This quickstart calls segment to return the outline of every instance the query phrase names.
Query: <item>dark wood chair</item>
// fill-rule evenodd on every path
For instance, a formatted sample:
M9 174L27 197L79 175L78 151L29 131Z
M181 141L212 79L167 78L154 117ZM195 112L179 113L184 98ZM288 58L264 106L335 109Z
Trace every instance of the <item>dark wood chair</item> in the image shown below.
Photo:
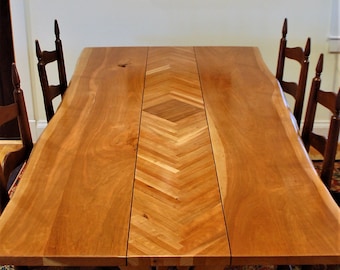
M301 136L307 152L311 146L317 150L324 157L320 174L320 177L331 193L338 205L340 204L339 197L340 194L332 190L332 180L339 135L340 125L340 88L337 94L333 92L328 92L320 89L321 81L321 74L323 67L323 54L321 54L316 67L316 74L312 82L311 88L305 119ZM327 137L316 133L313 130L314 121L317 109L317 105L321 105L329 110L332 114L330 122L330 125Z
M29 124L25 103L24 99L23 92L20 87L20 81L15 64L12 64L12 78L14 89L14 103L4 106L0 106L0 126L16 118L18 123L22 143L22 147L18 150L11 152L7 153L0 167L0 215L7 204L9 200L8 190L9 190L11 185L11 181L15 179L16 175L13 175L13 172L17 172L19 168L23 165L28 158L34 145L33 144Z
M58 23L56 19L54 24L55 38L55 51L42 51L39 44L38 40L35 41L36 49L36 53L38 60L38 64L37 64L44 101L45 109L47 120L49 122L53 116L55 112L52 100L58 96L62 97L65 92L67 88L67 81L65 67L63 52L62 43L60 39L60 33ZM57 64L59 80L59 85L50 85L47 74L46 65L56 61Z
M276 77L280 84L283 91L288 94L292 96L295 100L293 112L294 117L299 128L301 121L303 108L305 92L309 65L310 45L310 38L308 38L304 50L300 47L287 47L287 41L286 37L287 33L287 19L285 18L282 30L282 37L280 43L279 53L277 66ZM297 82L287 81L284 79L284 75L285 63L286 58L296 61L300 64L300 71L299 78Z

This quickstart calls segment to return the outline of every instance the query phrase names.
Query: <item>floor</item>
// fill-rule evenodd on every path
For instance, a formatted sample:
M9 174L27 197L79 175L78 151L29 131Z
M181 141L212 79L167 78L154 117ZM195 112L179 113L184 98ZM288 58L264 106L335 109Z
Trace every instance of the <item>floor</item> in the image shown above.
M14 151L20 148L22 144L21 145L21 141L11 140L0 140L0 162L4 161L3 160L3 159L8 152Z

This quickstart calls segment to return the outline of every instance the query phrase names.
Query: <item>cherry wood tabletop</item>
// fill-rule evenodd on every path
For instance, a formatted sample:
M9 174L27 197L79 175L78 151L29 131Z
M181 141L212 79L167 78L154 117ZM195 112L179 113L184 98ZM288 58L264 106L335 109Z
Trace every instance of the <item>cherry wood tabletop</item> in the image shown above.
M194 266L198 269L222 269L230 265L267 264L340 264L340 211L316 173L291 120L291 114L286 105L276 79L266 67L257 48L253 47L117 47L85 48L80 56L70 84L56 113L35 145L18 188L0 218L0 264L51 266L128 266L146 269L150 266Z

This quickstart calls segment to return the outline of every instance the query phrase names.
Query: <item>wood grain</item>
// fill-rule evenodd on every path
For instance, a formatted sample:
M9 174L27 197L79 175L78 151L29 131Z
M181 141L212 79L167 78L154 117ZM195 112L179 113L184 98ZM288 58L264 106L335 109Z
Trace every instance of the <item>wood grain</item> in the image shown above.
M147 48L115 49L99 48L97 49L85 49L80 58L76 70L61 106L36 144L19 187L13 198L0 219L0 235L7 235L6 239L1 237L0 253L1 257L0 262L35 265L107 265L126 264L126 246L128 234L132 193L144 80Z
M340 218L339 210L316 174L302 146L299 138L290 120L290 115L283 102L276 81L266 68L257 49L251 48L224 48L195 48L205 103L216 166L223 202L232 254L232 264L288 264L340 263Z
M124 269L146 269L151 265L160 267L177 266L182 270L194 265L199 269L223 269L231 265L264 264L340 264L339 231L339 209L318 177L293 125L276 80L264 64L258 49L251 47L105 47L83 49L69 87L57 112L35 145L18 189L0 219L0 264L66 266L120 266Z
M0 140L0 162L2 162L5 156L10 152L18 150L22 147L22 142L17 140Z
M193 48L177 48L153 48L149 49L138 152L128 251L128 264L135 265L141 264L154 265L230 265L230 254L215 168L197 68Z

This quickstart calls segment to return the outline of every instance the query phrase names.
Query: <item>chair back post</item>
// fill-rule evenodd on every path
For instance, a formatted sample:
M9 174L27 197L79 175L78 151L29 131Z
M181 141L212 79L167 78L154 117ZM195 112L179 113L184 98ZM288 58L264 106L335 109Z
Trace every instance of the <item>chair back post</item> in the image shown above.
M9 196L6 187L4 186L5 184L3 173L3 171L1 165L0 166L0 199L0 216L1 214L5 208L9 200Z
M65 67L63 51L62 44L60 37L60 32L57 20L54 21L54 25L55 37L56 37L55 42L56 50L58 57L57 63L58 65L58 72L60 84L60 89L61 95L62 97L67 88L67 82L66 71Z
M67 81L65 67L63 51L59 28L57 20L54 21L55 43L55 50L51 51L41 50L38 40L35 41L36 49L36 53L38 60L38 70L44 99L44 103L47 122L51 120L55 113L53 105L53 101L56 97L60 96L62 99L67 87ZM48 80L48 76L46 66L54 61L57 66L58 72L58 77L59 81L57 85L50 85Z
M277 66L276 77L279 82L281 82L283 78L283 74L285 58L285 50L287 42L286 38L287 32L287 18L285 18L284 21L282 29L282 36L280 40L279 53L278 61Z
M310 38L308 38L304 49L301 47L287 47L287 40L286 38L288 26L287 25L287 18L285 18L282 29L282 37L280 41L279 55L277 64L276 77L282 89L282 91L292 96L295 102L293 112L294 117L296 121L297 126L300 127L301 121L304 102L305 93L305 89L307 80L309 64L310 46L311 43ZM284 75L284 71L286 58L290 59L299 63L300 67L299 76L298 81L290 81L285 80Z
M24 147L27 148L26 153L30 153L33 147L33 143L30 128L28 119L27 115L27 111L23 94L23 90L20 87L20 78L15 64L13 62L12 67L12 81L14 88L14 93L13 91L15 101L18 105L18 117L19 129L21 136L22 142ZM26 156L27 160L28 156Z
M46 89L49 89L49 84L46 71L45 66L48 63L45 63L43 57L43 53L40 47L38 40L35 40L36 54L38 61L37 65L41 86L42 84L42 89L44 101L44 105L47 119L48 122L51 119L54 114L54 110L52 101L52 97L50 95L49 91L46 91Z
M4 158L0 167L0 211L2 211L6 206L9 200L8 188L8 184L11 184L10 176L14 169L20 166L28 159L30 154L33 147L33 143L31 135L27 113L22 89L20 87L20 79L15 65L13 62L12 67L12 81L14 89L13 92L14 98L14 102L11 104L3 106L0 106L1 113L0 116L0 126L7 122L13 119L17 119L18 124L20 133L21 141L23 146L20 149L7 153Z
M323 54L320 54L316 68L315 72L315 76L313 79L310 91L310 94L307 107L305 121L303 127L302 134L301 136L304 143L304 145L308 153L310 146L310 133L313 129L314 124L314 120L316 112L317 102L317 95L320 88L321 82L321 75L323 68Z
M7 190L7 182L4 176L4 172L1 163L0 164L0 215L1 215L6 206L9 201L9 196Z
M324 159L322 169L320 176L323 181L327 187L331 187L331 183L334 167L334 162L336 157L337 148L333 146L338 144L340 128L340 90L339 88L336 98L336 103L334 107L334 111L331 119L327 142L325 149L324 155Z
M324 183L327 187L331 187L331 183L334 167L334 162L336 157L337 149L338 148L332 147L338 142L340 127L340 121L339 117L333 116L332 117L330 125L330 133L328 134L328 138L325 150L325 153L321 172L320 177Z
M297 86L298 87L296 93L294 111L293 113L296 119L298 126L300 126L301 122L303 107L305 92L308 74L309 65L309 61L311 42L310 38L308 38L306 42L304 53L304 59L302 63L301 64L301 70L299 78L299 82Z

